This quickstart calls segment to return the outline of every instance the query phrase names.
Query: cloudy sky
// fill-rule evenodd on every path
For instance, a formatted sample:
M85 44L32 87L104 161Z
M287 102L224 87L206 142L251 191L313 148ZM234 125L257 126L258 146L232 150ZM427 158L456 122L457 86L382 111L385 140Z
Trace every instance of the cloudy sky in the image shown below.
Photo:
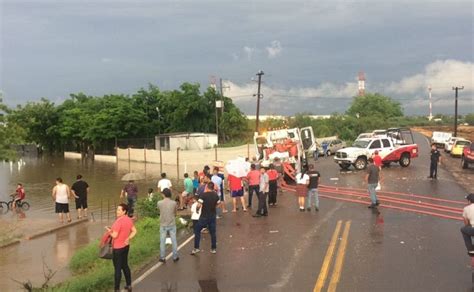
M450 0L349 1L325 0L312 1L246 0L233 1L221 0L152 1L128 0L0 0L0 89L7 104L16 105L46 97L60 104L71 93L82 92L92 95L115 93L132 93L152 82L165 90L177 88L182 82L199 82L205 89L214 77L224 79L225 92L246 114L255 114L256 75L257 70L264 70L262 110L264 114L291 114L302 111L321 115L345 111L357 90L357 72L365 71L367 91L386 94L401 102L407 114L428 114L428 86L432 87L434 113L452 113L454 106L453 86L465 86L460 93L460 113L474 112L474 77L473 36L474 2Z

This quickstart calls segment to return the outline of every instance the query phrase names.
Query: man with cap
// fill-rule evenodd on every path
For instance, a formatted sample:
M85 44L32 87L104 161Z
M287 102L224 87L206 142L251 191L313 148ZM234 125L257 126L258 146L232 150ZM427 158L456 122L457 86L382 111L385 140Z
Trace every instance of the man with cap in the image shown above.
M462 234L468 253L469 256L474 256L474 247L472 243L472 238L474 235L474 226L473 228L474 222L474 193L470 193L466 198L469 204L465 207L464 208L463 213L464 225L460 230Z

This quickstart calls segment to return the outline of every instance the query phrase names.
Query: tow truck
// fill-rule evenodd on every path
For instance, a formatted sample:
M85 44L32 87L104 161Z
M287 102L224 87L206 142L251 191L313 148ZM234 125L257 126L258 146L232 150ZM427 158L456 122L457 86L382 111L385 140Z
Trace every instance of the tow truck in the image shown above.
M378 151L384 165L387 166L393 162L398 163L403 167L407 167L411 164L411 159L418 157L418 145L414 141L412 133L408 128L389 128L385 135L381 135L370 138L364 138L356 140L351 147L348 147L337 151L333 160L340 166L341 169L347 170L352 165L358 170L366 169L368 158L373 156L375 151Z
M271 163L277 164L278 168L281 164L281 172L283 172L285 181L289 184L295 184L295 174L300 172L304 166L308 165L308 158L313 157L316 147L316 142L312 127L305 127L303 128L295 128L271 130L260 133L255 133L254 137L254 141L256 148L257 158L261 164L265 166Z

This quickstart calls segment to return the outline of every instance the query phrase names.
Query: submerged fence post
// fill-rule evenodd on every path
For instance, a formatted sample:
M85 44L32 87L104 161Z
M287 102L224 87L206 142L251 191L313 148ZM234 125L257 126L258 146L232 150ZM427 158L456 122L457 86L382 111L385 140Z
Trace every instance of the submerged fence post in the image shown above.
M217 145L214 145L215 153L215 161L219 160L218 159L217 149Z
M247 143L247 158L251 157L250 156L250 145L251 144Z

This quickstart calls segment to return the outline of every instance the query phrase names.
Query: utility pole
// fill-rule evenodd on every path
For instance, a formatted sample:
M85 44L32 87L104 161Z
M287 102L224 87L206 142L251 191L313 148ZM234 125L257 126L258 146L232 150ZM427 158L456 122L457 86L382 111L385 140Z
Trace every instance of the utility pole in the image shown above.
M222 78L219 79L221 102L221 118L224 112L224 104L225 106L224 99L224 93L223 95L224 88L229 88L229 86L223 86L223 82ZM224 144L225 142L225 136L223 131L221 128L221 134L222 138L221 140ZM218 138L219 140L219 135Z
M458 110L458 91L464 89L464 86L460 87L455 86L457 87L452 87L453 90L455 90L455 110L454 127L454 136L457 137L457 128Z
M264 72L261 70L259 71L258 71L256 75L258 76L258 83L257 100L256 119L256 127L255 132L259 133L259 118L260 106L261 92L260 94L261 86L261 79L263 74L264 76Z

